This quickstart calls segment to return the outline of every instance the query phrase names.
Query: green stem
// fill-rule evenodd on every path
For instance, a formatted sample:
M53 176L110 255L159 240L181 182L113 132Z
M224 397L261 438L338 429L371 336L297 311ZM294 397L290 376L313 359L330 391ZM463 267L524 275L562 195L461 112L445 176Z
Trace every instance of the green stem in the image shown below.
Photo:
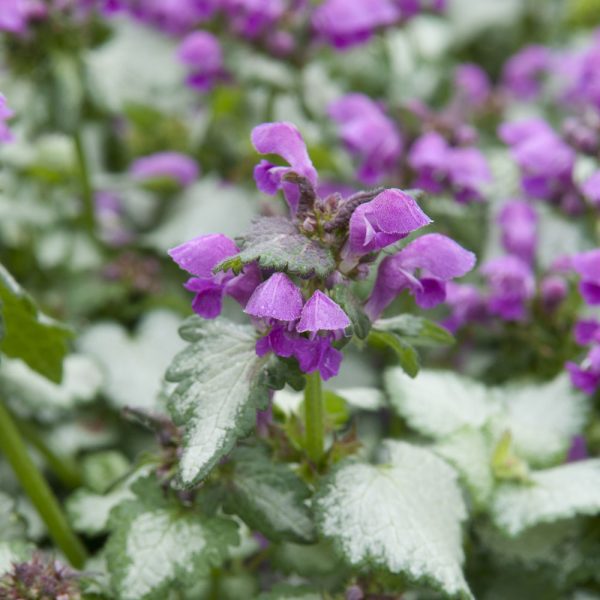
M96 227L95 220L95 213L93 189L91 183L88 164L81 135L78 131L73 137L78 165L83 203L82 220L85 227L92 238L95 238Z
M305 438L305 445L308 456L314 463L319 463L324 453L324 438L325 434L323 398L322 394L320 374L317 371L306 375L306 385L304 393Z
M55 496L28 453L26 446L14 421L12 415L0 400L0 449L6 457L26 493L48 529L50 535L56 544L75 568L81 568L85 563L87 556L86 550L80 541L71 530Z

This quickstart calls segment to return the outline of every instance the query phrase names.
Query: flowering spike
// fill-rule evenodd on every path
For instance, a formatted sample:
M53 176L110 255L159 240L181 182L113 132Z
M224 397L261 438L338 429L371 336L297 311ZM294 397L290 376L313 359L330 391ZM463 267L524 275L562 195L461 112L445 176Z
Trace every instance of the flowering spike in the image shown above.
M283 321L293 321L300 317L303 301L302 295L298 287L283 273L275 273L267 280L258 286L248 301L244 312L258 318L272 318Z

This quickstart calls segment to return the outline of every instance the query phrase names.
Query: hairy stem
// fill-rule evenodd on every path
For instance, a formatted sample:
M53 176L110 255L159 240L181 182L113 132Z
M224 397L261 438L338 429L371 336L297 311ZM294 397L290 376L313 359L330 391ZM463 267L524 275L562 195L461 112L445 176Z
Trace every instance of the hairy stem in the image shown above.
M93 189L91 183L89 169L81 135L78 131L73 137L77 160L78 165L83 203L82 220L85 227L92 238L95 238L96 229L94 200Z
M305 437L305 445L308 456L312 461L316 463L320 462L324 452L324 438L325 434L324 423L324 409L320 375L317 371L306 375L306 385L304 395Z
M63 552L74 568L82 568L87 556L85 548L71 529L51 489L31 458L24 442L12 416L1 400L0 403L0 449L4 454L29 498L47 527L50 535L56 544Z

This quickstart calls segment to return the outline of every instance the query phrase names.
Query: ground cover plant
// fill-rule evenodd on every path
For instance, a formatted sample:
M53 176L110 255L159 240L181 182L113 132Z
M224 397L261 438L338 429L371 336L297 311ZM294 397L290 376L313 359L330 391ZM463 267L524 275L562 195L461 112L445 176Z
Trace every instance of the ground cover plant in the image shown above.
M600 593L600 3L590 0L0 0L0 600L390 599L595 600Z

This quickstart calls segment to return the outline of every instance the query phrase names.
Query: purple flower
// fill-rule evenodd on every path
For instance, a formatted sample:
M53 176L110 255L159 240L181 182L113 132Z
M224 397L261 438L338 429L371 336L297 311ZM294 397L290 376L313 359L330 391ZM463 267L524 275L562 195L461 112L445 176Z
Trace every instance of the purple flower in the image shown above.
M451 314L441 323L449 330L454 333L467 324L474 321L480 321L485 317L486 311L486 303L480 290L475 286L468 284L459 284L449 281L446 285L446 295L445 304L450 308Z
M488 302L488 308L491 314L497 315L506 320L523 320L526 315L525 305L533 296L535 292L535 277L529 265L518 257L509 255L490 260L482 267L481 272L486 278L490 291Z
M444 235L433 233L416 239L395 255L387 257L380 264L374 288L365 306L365 311L374 321L402 290L407 289L413 294L418 305L423 308L431 308L446 300L446 282L454 278L463 276L473 268L476 260L475 255Z
M285 6L283 0L221 0L221 6L227 15L233 30L250 39L254 38L269 30L282 16L285 10Z
M256 265L248 265L241 274L236 276L230 272L213 274L213 268L224 260L238 253L235 243L229 237L219 234L212 234L195 238L170 250L169 255L179 267L195 276L186 281L185 288L195 293L192 307L196 313L205 318L210 319L214 318L221 313L223 296L228 295L237 300L241 305L245 305L249 298L260 281L260 273Z
M540 293L543 306L548 311L553 311L559 306L566 297L568 293L568 285L564 278L558 275L548 275L541 280L540 287Z
M199 23L211 17L217 6L219 0L170 0L166 1L146 0L142 2L134 0L123 0L116 6L123 9L140 21L158 28L168 34L180 35L190 31ZM112 7L113 13L116 7Z
M346 314L340 306L320 290L316 290L311 297L306 303L302 309L299 322L296 328L297 332L309 332L314 333L320 331L333 331L342 330L350 325L350 320Z
M27 21L26 8L27 0L3 0L0 12L0 30L20 34L24 32L27 26Z
M443 189L443 181L446 174L448 145L445 139L439 134L435 132L430 132L422 135L412 145L408 158L409 165L417 172L418 177L415 185L431 193L440 193Z
M256 288L247 303L244 312L258 318L271 318L283 321L293 321L299 318L302 310L303 300L300 289L283 273L275 273Z
M595 343L600 344L600 322L594 319L584 319L577 322L575 326L574 333L576 343L582 346L586 346Z
M197 178L199 173L199 169L195 160L188 156L177 152L162 152L140 158L135 161L130 168L130 172L134 179L144 181L162 177L173 179L182 186L187 186L194 182Z
M581 186L581 191L584 197L595 207L600 209L600 171L597 171L589 177Z
M491 84L488 76L482 68L475 64L467 63L458 66L455 72L454 83L458 96L459 101L464 102L473 107L480 108L486 103L490 96L491 92Z
M186 80L189 86L200 91L209 91L223 75L223 59L221 47L219 41L213 34L203 31L197 31L185 37L178 50L178 58L182 63L190 68L190 73Z
M343 49L368 41L376 29L395 23L400 17L400 11L391 0L334 0L325 0L312 14L312 24L317 34L338 49Z
M593 394L600 385L600 345L595 345L590 351L580 366L573 362L567 362L565 366L570 375L573 385L582 391L588 394Z
M349 225L349 250L351 255L360 256L381 249L405 237L411 232L431 223L431 219L425 214L411 196L397 189L389 189L380 193L371 201L358 206L352 214Z
M293 214L296 212L299 200L299 194L298 187L294 184L283 181L284 174L292 171L307 178L313 185L317 185L317 173L308 155L304 141L300 133L293 124L285 122L278 122L259 125L253 129L251 137L255 149L262 154L275 154L281 156L291 166L287 167L277 166L265 160L261 161L254 169L254 177L259 190L270 195L276 194L278 190L283 189L287 201Z
M542 46L536 45L532 45L526 47L510 58L505 65L502 76L502 84L511 94L520 99L525 100L531 100L539 95L541 88L541 79L546 73L550 66L551 59L551 55L548 49Z
M572 258L572 264L573 268L581 277L579 288L582 295L587 304L592 305L600 305L600 249L593 250L574 255Z
M584 435L576 435L572 438L570 447L567 454L566 461L568 463L574 462L587 459L589 455L588 454L586 441Z
M536 211L529 203L517 200L513 200L506 203L501 210L497 220L501 230L503 247L507 252L520 258L529 264L533 263L537 241L537 233L538 217Z
M6 123L7 120L11 118L14 114L13 112L7 105L5 97L0 93L0 142L8 142L12 140L13 136L11 132Z
M378 183L395 168L402 151L402 140L393 121L387 117L380 106L368 97L362 94L355 93L346 96L332 103L329 107L328 112L332 119L340 125L340 131L343 142L350 152L359 158L361 163L357 176L359 180L367 185L373 185Z
M596 110L600 110L600 68L597 67L600 63L600 36L596 35L592 46L583 52L571 57L566 60L565 76L570 76L572 81L565 95L566 102L572 105L577 104L583 105L583 107L590 106Z
M529 139L542 134L554 134L553 130L547 122L539 118L531 118L515 121L502 123L498 129L498 135L503 142L510 146L514 146L526 141Z
M482 153L476 148L456 147L458 148L450 148L447 155L447 175L449 184L457 201L463 203L482 200L482 187L491 181L491 174L487 163Z

